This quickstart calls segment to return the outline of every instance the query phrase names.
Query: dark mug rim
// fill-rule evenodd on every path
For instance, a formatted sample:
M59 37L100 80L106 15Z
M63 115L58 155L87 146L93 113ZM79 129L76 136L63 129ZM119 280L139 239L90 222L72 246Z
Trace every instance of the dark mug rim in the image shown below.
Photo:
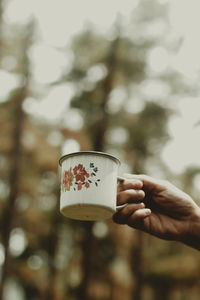
M79 152L74 152L63 155L61 157L59 160L59 165L62 166L63 161L68 158L73 156L86 155L98 155L106 157L111 159L117 163L118 165L122 165L121 164L120 160L116 157L110 154L104 152L92 151L77 151Z

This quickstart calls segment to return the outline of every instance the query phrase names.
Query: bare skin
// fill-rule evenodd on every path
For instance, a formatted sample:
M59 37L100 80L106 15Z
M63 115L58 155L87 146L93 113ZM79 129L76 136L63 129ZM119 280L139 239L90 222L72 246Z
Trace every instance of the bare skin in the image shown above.
M113 215L113 221L119 224L126 224L136 229L138 229L151 234L162 239L179 241L200 251L200 209L191 197L167 181L157 179L144 175L137 175L127 174L124 181L119 184L117 196L117 204L120 205L127 203L127 205L118 212Z

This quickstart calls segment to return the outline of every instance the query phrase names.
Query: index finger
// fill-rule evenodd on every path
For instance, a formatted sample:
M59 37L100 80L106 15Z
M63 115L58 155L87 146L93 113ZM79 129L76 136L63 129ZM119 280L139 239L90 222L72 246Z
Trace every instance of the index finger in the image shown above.
M143 185L143 182L141 180L135 179L130 179L124 178L124 179L119 181L118 184L118 192L121 191L129 190L133 189L138 190L142 189Z
M157 179L147 175L141 174L125 174L124 177L128 179L126 180L138 180L142 182L143 183L143 187L145 190L145 188L149 191L154 191L152 190L160 191L164 189L165 187L164 180Z

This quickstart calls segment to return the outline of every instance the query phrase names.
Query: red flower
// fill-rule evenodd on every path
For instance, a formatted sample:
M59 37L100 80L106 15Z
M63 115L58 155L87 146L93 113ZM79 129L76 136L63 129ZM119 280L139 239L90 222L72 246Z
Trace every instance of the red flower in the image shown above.
M64 172L63 181L63 186L66 188L70 187L72 184L72 179L73 175L72 172L68 171L66 171Z
M90 186L90 185L87 181L85 184L86 189L87 188L91 187Z
M83 182L85 181L85 177L87 177L88 179L89 175L85 169L82 164L78 164L80 165L74 167L73 172L77 182L79 181Z
M82 188L82 183L80 181L78 184L78 190L81 190Z

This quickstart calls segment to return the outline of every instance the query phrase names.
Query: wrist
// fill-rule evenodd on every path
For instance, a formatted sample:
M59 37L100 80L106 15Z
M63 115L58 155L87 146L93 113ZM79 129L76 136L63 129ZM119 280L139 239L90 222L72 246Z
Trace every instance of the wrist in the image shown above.
M183 243L194 248L198 250L200 250L200 207L197 207L194 212L194 214L191 218L189 227L188 231L183 240Z

